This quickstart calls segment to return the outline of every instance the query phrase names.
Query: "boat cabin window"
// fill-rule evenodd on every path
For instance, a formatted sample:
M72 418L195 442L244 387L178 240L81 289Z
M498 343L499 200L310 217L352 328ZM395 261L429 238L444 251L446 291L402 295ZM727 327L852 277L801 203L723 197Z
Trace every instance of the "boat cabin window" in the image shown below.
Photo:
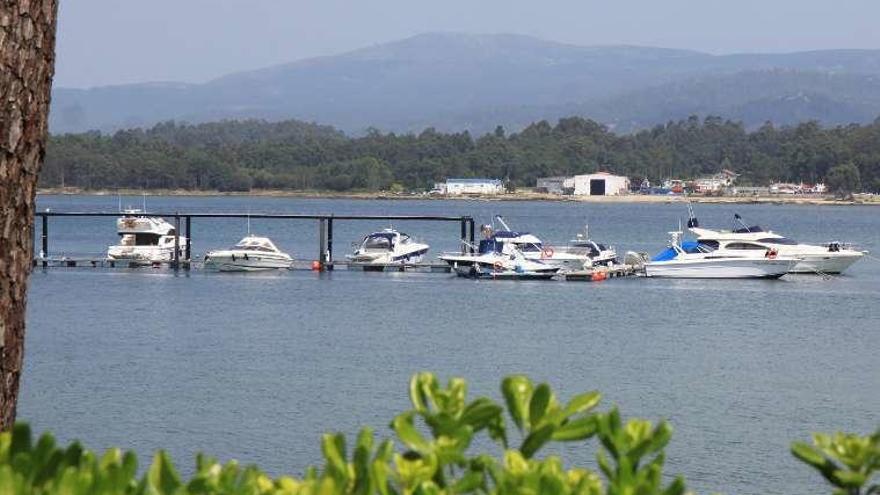
M758 242L761 242L770 244L789 245L794 245L798 244L797 241L787 238L781 237L779 238L768 238L758 239Z
M710 252L719 249L719 242L715 240L709 240L701 239L697 241L699 246L704 252Z
M726 249L735 250L766 250L767 248L756 244L741 242L735 242L726 245Z
M147 246L154 245L159 245L161 235L150 233L141 233L129 234L122 234L122 244L125 245Z

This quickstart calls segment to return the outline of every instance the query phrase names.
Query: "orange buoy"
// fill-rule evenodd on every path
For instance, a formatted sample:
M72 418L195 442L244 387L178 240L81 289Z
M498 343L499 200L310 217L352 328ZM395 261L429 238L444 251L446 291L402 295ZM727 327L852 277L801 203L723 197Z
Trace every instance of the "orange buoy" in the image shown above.
M320 271L321 267L321 265L319 261L315 260L313 260L311 264L311 269L314 271Z

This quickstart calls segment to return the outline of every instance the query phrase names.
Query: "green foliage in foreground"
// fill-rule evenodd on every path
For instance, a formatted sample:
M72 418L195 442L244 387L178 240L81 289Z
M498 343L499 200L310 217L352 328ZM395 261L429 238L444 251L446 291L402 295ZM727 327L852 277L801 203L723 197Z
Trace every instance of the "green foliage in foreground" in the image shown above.
M601 398L598 392L587 392L561 402L547 384L535 384L525 376L509 376L501 384L504 406L484 397L469 400L465 380L453 378L443 387L432 373L419 373L410 382L411 409L395 417L390 424L397 439L377 442L371 429L361 429L351 450L342 434L325 434L322 440L323 468L309 468L301 478L283 476L273 479L254 466L243 467L234 461L224 464L203 455L197 456L195 474L183 481L166 452L158 452L146 472L139 477L136 455L111 448L100 458L75 442L65 448L57 446L51 435L45 433L34 443L29 426L20 423L10 432L0 434L0 493L7 495L351 495L532 494L577 495L683 495L686 485L680 477L665 485L663 479L664 450L673 432L668 424L635 419L624 421L615 407L606 412L595 412ZM880 431L871 437L815 435L814 447L796 442L791 449L796 457L813 466L842 494L880 493L877 483L869 486L873 475L880 467ZM542 447L555 442L585 442L594 436L598 438L597 460L601 475L581 467L566 467L558 456L536 457ZM482 434L499 446L498 452L473 454L469 446Z

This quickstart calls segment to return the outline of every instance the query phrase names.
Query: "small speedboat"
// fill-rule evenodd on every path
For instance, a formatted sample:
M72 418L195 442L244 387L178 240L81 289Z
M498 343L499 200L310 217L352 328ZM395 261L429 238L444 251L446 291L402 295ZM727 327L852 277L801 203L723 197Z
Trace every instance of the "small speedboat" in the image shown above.
M670 233L672 237L669 248L660 253L644 264L646 277L671 278L734 279L749 278L758 278L773 279L782 277L800 260L796 258L780 256L774 250L763 250L759 252L747 250L733 250L717 249L709 245L695 241L681 242L681 231Z
M276 269L289 269L294 261L290 255L279 250L269 238L265 237L254 236L249 234L233 247L223 250L215 250L207 252L204 259L204 265L206 269L212 269L220 271L256 271Z
M866 255L868 251L861 251L843 242L830 242L823 245L805 244L764 229L757 225L747 226L738 213L734 215L734 230L713 230L701 228L698 219L693 215L693 210L689 207L688 228L704 244L724 249L754 250L758 251L771 249L776 251L781 256L795 257L801 260L791 268L790 273L839 274Z
M389 228L378 232L374 232L364 237L353 254L346 256L352 263L381 265L388 264L399 264L418 263L431 247L426 244L414 241L410 236L393 229Z
M553 278L560 270L560 266L553 266L540 261L528 260L519 249L509 247L503 253L501 244L488 239L483 239L476 253L445 253L438 258L449 264L458 276L476 278L532 280L541 279L545 280Z
M147 264L170 261L174 260L175 246L175 227L164 219L160 217L146 216L144 210L134 209L126 209L116 223L120 240L119 244L108 247L107 258L114 260L127 260L134 264ZM186 237L177 235L178 258L183 259L188 241Z

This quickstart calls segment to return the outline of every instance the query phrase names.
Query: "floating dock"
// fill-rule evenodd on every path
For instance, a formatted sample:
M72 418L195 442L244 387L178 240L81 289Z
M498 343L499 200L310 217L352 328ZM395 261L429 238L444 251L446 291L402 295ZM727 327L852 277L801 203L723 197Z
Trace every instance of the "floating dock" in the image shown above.
M629 265L622 264L618 265L613 265L609 267L598 267L588 270L564 273L560 275L565 281L578 282L596 282L614 278L628 277L637 275L640 271L633 265Z

